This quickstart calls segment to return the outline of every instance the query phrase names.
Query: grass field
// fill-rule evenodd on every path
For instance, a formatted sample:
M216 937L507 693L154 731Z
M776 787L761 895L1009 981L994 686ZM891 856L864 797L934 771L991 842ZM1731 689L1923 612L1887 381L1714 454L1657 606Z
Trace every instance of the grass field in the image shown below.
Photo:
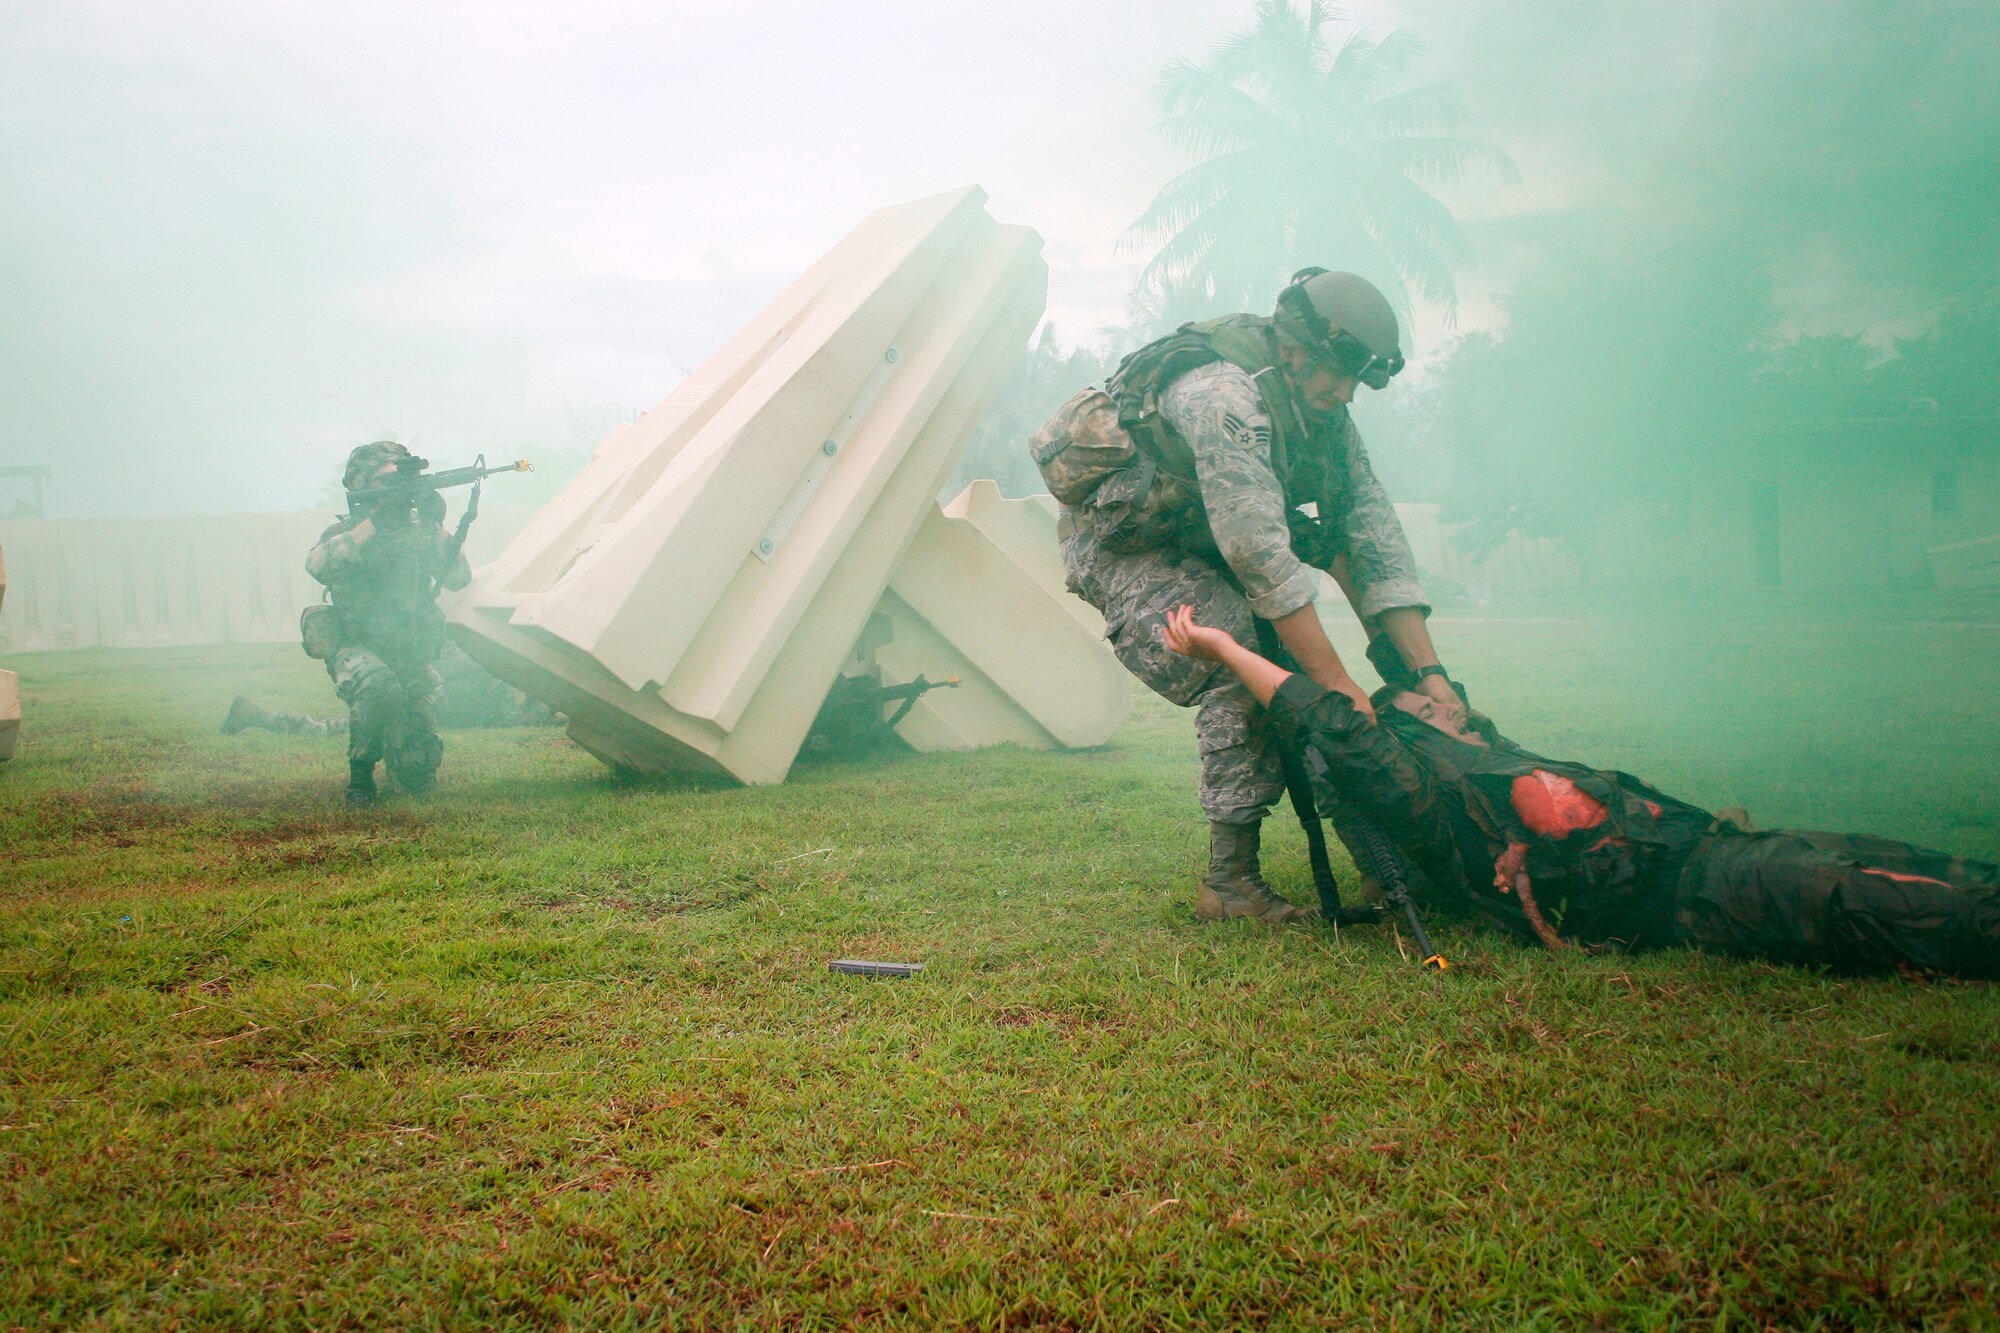
M339 742L215 730L234 690L327 711L331 691L293 647L16 656L30 717L19 759L0 772L0 1327L1323 1327L2000 1327L2000 987L1837 978L1674 953L1619 960L1546 955L1446 925L1449 976L1420 974L1393 933L1198 925L1191 881L1202 847L1188 719L1148 698L1104 751L923 756L802 767L784 787L735 790L620 784L552 729L453 733L441 790L362 813L342 807ZM1508 732L1545 751L1631 769L1706 805L1746 804L1762 824L1855 828L2000 857L2000 612L1954 606L1747 608L1699 621L1563 614L1440 622L1446 655ZM926 961L922 977L887 982L829 974L837 956ZM1302 839L1273 821L1274 879L1307 896Z

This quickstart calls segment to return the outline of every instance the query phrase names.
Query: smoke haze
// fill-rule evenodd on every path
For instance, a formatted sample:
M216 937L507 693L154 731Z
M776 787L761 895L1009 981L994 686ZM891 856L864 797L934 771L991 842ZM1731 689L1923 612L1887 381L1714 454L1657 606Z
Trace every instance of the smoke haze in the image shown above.
M162 5L16 2L0 10L0 356L0 462L52 464L51 514L197 512L310 505L353 443L391 433L440 459L586 448L619 410L647 406L872 208L977 180L997 217L1040 229L1052 268L1050 321L1072 346L1119 320L1145 255L1120 238L1179 162L1150 136L1152 79L1172 56L1200 58L1252 16L1243 0L1067 4L1025 4ZM1474 247L1455 326L1420 308L1412 337L1418 361L1402 392L1363 402L1362 419L1398 499L1436 499L1480 470L1455 440L1483 422L1529 418L1570 440L1615 420L1691 411L1707 375L1815 334L1858 339L1885 356L2000 282L1990 203L2000 192L2000 12L1981 4L1623 5L1387 0L1346 10L1374 31L1407 26L1427 41L1425 76L1456 87L1474 115L1468 132L1516 161L1518 184L1480 177L1448 195Z

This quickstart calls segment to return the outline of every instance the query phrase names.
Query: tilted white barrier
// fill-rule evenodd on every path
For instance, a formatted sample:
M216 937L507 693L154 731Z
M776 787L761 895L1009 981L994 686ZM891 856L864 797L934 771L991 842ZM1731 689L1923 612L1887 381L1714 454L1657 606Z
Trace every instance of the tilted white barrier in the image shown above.
M892 639L873 650L875 659L890 682L957 676L961 687L928 693L910 712L898 732L919 750L967 749L1007 741L1032 748L1085 747L1103 743L1130 709L1130 677L1103 644L1103 619L1095 610L1066 591L1058 552L1055 505L1051 497L1005 500L994 482L981 479L925 519L880 603L895 630Z
M784 779L838 675L869 671L888 684L956 674L962 683L909 709L898 732L919 748L1100 744L1130 706L1121 671L1055 572L1053 519L1043 505L969 493L942 514L933 498L1040 318L1047 288L1038 235L991 220L975 187L880 211L863 222L650 413L611 432L587 467L448 608L455 639L489 670L568 715L572 737L614 766L772 782Z

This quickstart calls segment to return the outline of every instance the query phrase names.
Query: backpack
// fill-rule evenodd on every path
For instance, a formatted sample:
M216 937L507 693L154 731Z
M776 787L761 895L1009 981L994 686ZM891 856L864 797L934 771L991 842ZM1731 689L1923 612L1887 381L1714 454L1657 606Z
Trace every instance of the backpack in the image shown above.
M1108 551L1129 552L1156 548L1173 541L1181 525L1180 515L1199 495L1186 480L1162 473L1156 461L1140 451L1131 435L1120 426L1114 400L1103 389L1088 388L1070 397L1030 441L1028 450L1053 498L1073 512Z
M1260 374L1272 364L1268 319L1241 315L1190 324L1127 355L1102 389L1087 389L1068 399L1030 441L1030 453L1052 496L1071 510L1105 550L1123 553L1167 546L1219 559L1202 499L1194 457L1183 440L1164 421L1160 402L1167 388L1187 372L1224 360L1256 376L1272 426L1272 463L1286 489L1295 545L1302 557L1321 567L1324 519L1305 515L1297 508L1318 495L1293 495L1294 483L1315 470L1289 466L1305 433L1303 418L1284 377Z

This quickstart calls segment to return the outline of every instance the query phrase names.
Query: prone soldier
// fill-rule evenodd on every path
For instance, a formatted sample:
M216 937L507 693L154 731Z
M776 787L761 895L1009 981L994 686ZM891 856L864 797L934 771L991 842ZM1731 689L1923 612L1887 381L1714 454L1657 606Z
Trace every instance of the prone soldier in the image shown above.
M1328 788L1361 805L1426 872L1429 905L1458 908L1522 939L1556 949L1635 951L1675 945L1847 972L1917 971L2000 981L2000 865L1876 837L1797 830L1756 831L1740 811L1713 812L1673 797L1628 774L1547 758L1514 744L1469 709L1439 710L1429 698L1391 684L1375 695L1380 718L1365 716L1344 693L1326 690L1247 649L1184 606L1172 612L1162 638L1165 649L1222 666L1268 708L1273 727L1328 779Z
M438 710L438 721L441 729L546 726L559 722L561 716L544 704L519 693L477 664L448 639L435 665L443 684ZM249 694L235 694L220 728L224 735L234 735L252 728L283 734L322 736L347 735L350 719L343 713L322 717L267 708Z

